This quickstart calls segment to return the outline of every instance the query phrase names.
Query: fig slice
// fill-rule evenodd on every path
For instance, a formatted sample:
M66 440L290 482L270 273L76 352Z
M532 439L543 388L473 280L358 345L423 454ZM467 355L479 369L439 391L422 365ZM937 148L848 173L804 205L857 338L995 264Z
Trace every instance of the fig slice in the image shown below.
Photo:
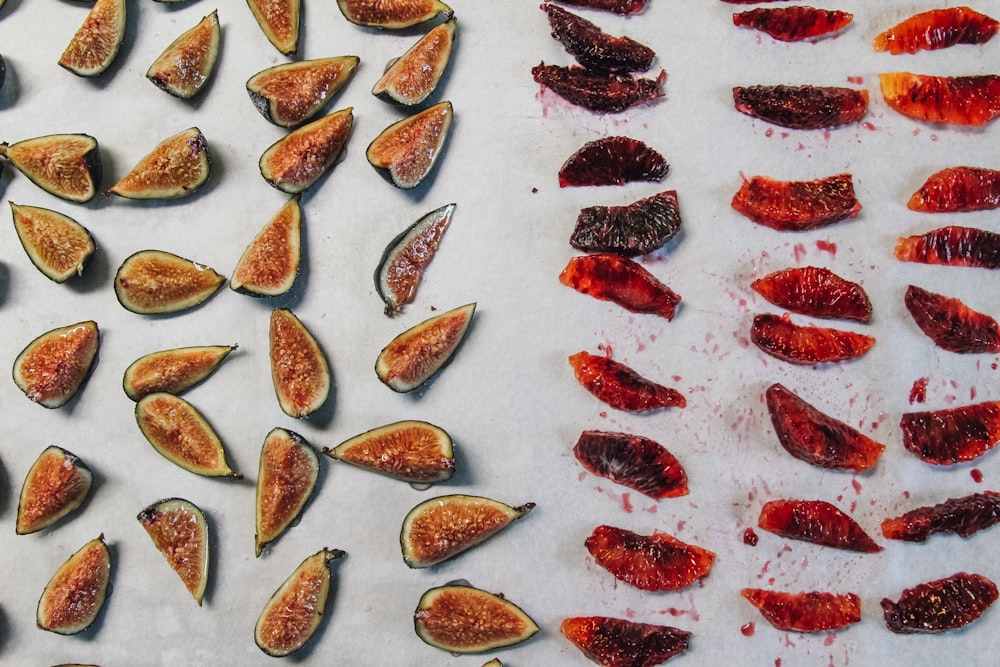
M405 304L413 300L423 271L434 257L443 236L450 224L456 205L452 203L429 212L413 223L390 242L385 249L375 274L376 291L385 304L385 315L391 315L395 313Z
M211 163L207 140L198 127L192 127L163 140L134 166L131 171L109 189L108 193L131 199L145 200L156 199L175 199L190 195L208 180L211 169Z
M272 380L280 407L289 416L295 418L305 417L319 409L329 397L332 381L328 362L319 344L307 328L290 310L279 308L272 311L270 318L269 339Z
M114 284L116 295L121 305L130 311L139 314L160 314L177 312L197 306L214 294L225 281L225 277L206 266L165 251L157 250L144 250L133 254L125 260L116 273Z
M208 580L209 566L209 531L206 518L202 510L190 501L180 498L169 498L149 505L138 514L137 519L172 568L177 574L197 604L201 607Z
M136 421L142 433L157 452L173 463L192 473L209 477L227 477L235 480L242 479L242 474L231 469L227 462L223 445L213 429L195 407L185 400L171 394L160 392L146 395L136 403L135 410Z
M446 481L453 476L455 468L452 440L448 433L439 427L423 421L405 420L375 428L348 439L332 449L324 449L323 453L334 459L411 484L429 484Z
M16 524L16 534L21 535L37 532L54 524L79 508L88 495L93 483L93 474L82 460L70 452L57 446L53 445L46 448L33 463L26 476L20 491Z
M449 63L457 26L457 19L453 17L445 22L433 28L397 59L390 62L383 75L372 89L372 94L382 100L406 106L418 105L430 96L436 88Z
M215 9L196 25L176 38L151 65L146 74L147 78L155 85L173 96L185 99L193 97L202 90L211 76L217 59L221 32L217 12Z
M54 329L37 337L23 349L14 362L12 375L15 383L29 399L47 408L57 408L63 405L75 395L88 375L96 357L100 339L99 329L95 321L84 321L78 323Z
M275 540L289 527L297 522L317 483L319 471L319 461L316 451L300 434L276 427L267 434L261 450L256 495L256 524L255 545L256 557L260 556L263 548Z
M372 141L365 153L369 163L382 175L394 185L402 189L411 189L419 185L430 172L441 152L449 131L453 116L453 108L451 102L446 101L434 105L416 114L390 125Z
M256 109L270 122L283 127L293 127L315 116L325 105L348 81L360 62L358 56L348 55L284 63L265 69L252 76L246 83L248 93Z
M87 229L68 216L49 209L10 203L14 226L21 244L34 266L44 275L55 282L62 283L75 276L80 276L95 251L95 245L92 237Z
M447 560L485 541L528 513L536 506L531 502L515 507L485 497L457 494L428 499L417 505L409 511L404 519L400 536L400 541L404 562L411 568L426 568Z
M457 350L468 331L476 306L473 302L430 318L414 326L395 337L378 355L375 365L375 371L381 381L394 391L404 393L416 389L426 382L449 361Z
M58 64L73 73L83 77L94 77L104 72L114 60L118 52L124 36L126 24L126 0L96 0L83 23L74 35L59 59Z
M347 20L357 25L397 30L406 28L429 21L442 14L450 18L454 13L451 7L440 0L336 0L342 13Z
M287 56L295 54L298 48L301 11L301 0L247 0L248 5L255 19L270 43L281 53Z
M147 354L133 362L125 371L123 377L123 388L127 396L133 401L137 401L152 393L164 392L176 395L182 393L205 379L212 374L231 352L237 349L238 345L229 345L195 346L162 350Z
M265 654L276 657L287 656L302 648L316 632L324 614L329 595L331 579L330 563L346 555L343 550L325 548L306 558L275 592L264 606L255 627L255 642Z
M439 649L460 654L477 653L518 644L532 637L539 629L535 622L520 608L500 594L494 594L467 585L450 584L428 590L422 596L414 613L415 632L424 642Z
M56 134L37 137L10 144L0 143L0 157L6 158L15 168L48 193L63 199L78 203L86 203L95 197L102 174L102 164L97 140L90 135L80 133L76 134Z
M237 292L260 297L281 295L287 293L293 285L298 273L301 253L301 209L298 195L294 195L261 229L244 251L233 271L229 287Z
M36 622L39 628L62 635L78 634L90 627L100 612L106 599L111 573L111 558L103 534L84 545L60 566L46 585L38 604L36 614Z
M329 114L300 127L273 144L263 153L259 161L260 173L269 184L282 191L291 194L301 193L312 185L335 164L350 135L354 119L352 106Z

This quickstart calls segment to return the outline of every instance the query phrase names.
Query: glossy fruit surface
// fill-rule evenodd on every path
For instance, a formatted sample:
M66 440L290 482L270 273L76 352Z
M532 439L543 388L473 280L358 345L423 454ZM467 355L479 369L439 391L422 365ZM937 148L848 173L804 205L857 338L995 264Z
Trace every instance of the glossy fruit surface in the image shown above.
M162 392L178 395L210 376L232 351L236 349L237 345L223 346L196 346L156 351L139 358L126 369L123 376L123 388L126 394L131 400L136 401L151 393Z
M543 62L532 68L532 76L536 82L549 89L570 103L598 113L620 113L631 107L651 101L663 95L662 87L666 80L666 71L662 70L656 79L635 77L630 75L595 71L576 66L568 67L553 65L547 65Z
M75 395L88 375L96 357L100 340L98 325L92 321L85 321L48 331L36 338L24 348L15 360L12 374L15 383L29 399L47 408L57 408L63 405Z
M796 325L788 317L771 314L759 314L754 317L750 333L751 340L759 349L776 358L798 365L811 365L829 362L839 362L854 359L867 353L876 342L874 337L854 332L822 327Z
M973 267L995 269L1000 267L1000 234L977 228L951 225L933 230L924 234L899 238L894 251L897 259L904 261L952 266Z
M149 505L138 514L137 519L170 566L177 574L198 605L202 604L209 573L209 530L205 516L201 509L186 499L170 498Z
M270 146L262 155L259 161L260 173L271 186L290 194L300 193L310 187L336 163L350 135L354 122L353 108L349 107L331 113L296 129Z
M894 55L905 53L915 53L920 50L934 50L951 47L957 44L983 44L993 37L1000 28L1000 24L995 20L968 7L962 6L936 9L915 14L876 36L873 43L875 51L887 51Z
M250 242L239 259L230 280L230 289L254 296L277 296L287 293L292 287L298 274L301 255L301 208L298 196L293 196L271 218Z
M626 36L616 37L603 32L599 26L552 3L545 3L540 6L547 14L552 36L585 68L617 73L642 72L649 69L656 53L649 47Z
M226 477L237 480L242 478L242 473L234 472L228 465L222 443L213 429L193 405L181 398L162 392L147 395L135 404L135 417L141 432L158 453L171 462L190 472L207 477Z
M286 62L263 70L252 76L246 83L248 93L256 109L269 121L282 127L293 127L314 117L338 91L344 87L360 62L357 56L350 55Z
M791 7L761 7L733 14L733 24L739 27L747 27L766 33L777 41L792 42L812 40L829 35L843 29L853 21L853 15L845 11L820 9L804 6Z
M625 529L604 525L597 527L585 541L585 546L597 563L609 571L615 578L642 590L651 591L665 591L682 589L709 575L715 556L713 552L695 545L685 543L665 533L655 532L651 535L641 535Z
M635 261L612 253L599 253L571 258L559 277L561 283L589 296L613 302L632 312L656 314L668 320L673 317L682 298Z
M157 199L176 199L192 194L208 180L211 170L211 163L207 140L197 127L192 127L169 137L160 142L152 151L139 160L134 167L107 192L126 198L144 200Z
M421 183L429 174L441 154L452 123L453 109L451 102L444 101L392 124L380 133L367 148L366 155L368 162L395 186L404 189L412 189Z
M757 608L768 622L779 630L798 632L819 632L839 629L861 621L861 600L855 593L835 594L823 592L803 592L797 593L760 589L744 588L740 594Z
M921 75L908 72L894 72L879 74L881 92L887 104L902 115L919 120L941 123L974 126L985 125L1000 115L1000 75L950 76Z
M39 628L62 635L78 634L91 626L103 607L108 590L111 574L111 558L103 534L84 545L59 567L45 587L36 609L36 622Z
M454 475L455 463L452 440L448 433L439 427L423 421L406 420L389 424L364 432L345 441L333 449L325 449L324 453L334 459L400 480L416 484L429 484L448 480Z
M816 129L833 128L858 122L867 113L869 98L868 91L841 87L828 87L805 85L756 85L754 86L733 88L734 105L737 111L779 126L795 129Z
M998 587L989 579L981 575L960 572L949 577L921 584L903 591L898 601L893 601L889 598L883 598L881 604L887 628L894 633L936 633L958 629L978 619L998 597Z
M269 335L270 360L272 381L280 407L289 417L298 418L305 417L319 409L328 399L331 387L331 374L326 356L309 330L290 310L278 308L272 311L270 318Z
M756 176L744 180L740 189L734 196L731 203L733 208L754 222L781 231L805 231L827 226L858 215L862 207L855 195L852 176L845 173L810 181L780 181L764 176Z
M396 336L380 353L376 360L375 371L381 381L395 392L408 392L418 388L444 367L457 351L467 332L476 308L476 303L470 303L429 318Z
M644 10L647 0L559 0L563 4L616 13L622 15L628 15L641 12Z
M993 353L1000 352L1000 326L995 319L988 315L971 309L959 299L934 293L914 285L909 285L905 294L904 301L907 309L922 332L932 339L937 346L949 351L959 353Z
M20 535L34 533L52 525L81 507L92 487L93 474L83 461L69 451L53 445L46 448L33 463L24 480L19 496L16 524L16 533Z
M563 619L560 625L560 632L592 661L607 667L654 667L687 650L691 633L674 627L637 622L611 617L592 616L588 617L571 617Z
M385 304L385 315L395 314L405 304L413 301L422 274L433 258L445 233L450 225L456 205L452 203L425 214L392 239L386 247L375 273L376 291Z
M299 41L301 14L301 0L247 0L248 5L255 19L269 42L281 53L287 56L295 54L298 48Z
M687 476L679 461L664 447L652 439L631 434L596 431L591 430L582 432L573 449L574 454L583 467L593 474L603 477L655 499L678 497L688 494Z
M758 527L786 538L807 541L824 546L867 553L883 551L852 518L830 503L818 500L807 501L782 499L767 502L761 510L758 520Z
M586 143L564 162L558 173L559 187L601 185L623 185L629 182L640 181L659 182L668 174L669 166L662 155L641 141L624 136L610 136L600 138Z
M84 21L63 52L59 60L59 65L80 76L87 77L97 76L106 70L114 60L118 52L125 33L126 23L126 0L97 0Z
M932 174L907 202L907 207L912 210L931 213L979 211L1000 208L1000 170L963 166L945 168Z
M937 465L950 465L960 462L975 460L987 452L1000 441L1000 401L988 401L954 408L932 411L921 411L902 414L900 423L904 447L926 462Z
M174 96L185 99L192 97L202 90L207 83L214 69L219 49L220 29L217 11L212 11L195 26L185 32L172 42L152 64L146 73L146 77L155 85Z
M581 351L569 357L569 362L579 383L599 400L617 409L631 411L643 411L669 407L683 408L686 404L686 398L675 389L663 386L643 377L628 366L603 355L594 355L585 351Z
M63 199L78 203L89 202L95 195L102 176L102 164L97 139L87 134L55 134L28 139L12 144L0 143L0 156L4 157L17 169L43 190Z
M849 281L822 267L807 266L790 268L775 272L752 281L750 287L773 304L799 314L822 318L837 318L866 322L870 321L872 310L870 299L862 286L857 283Z
M347 20L358 25L390 29L402 29L428 21L442 14L448 17L452 16L453 10L441 0L336 0L342 13Z
M255 551L258 558L264 547L278 538L284 531L298 520L315 488L319 473L319 459L313 447L298 433L275 427L266 437L261 450L257 482Z
M136 253L127 258L119 268L114 279L115 293L122 306L136 314L160 314L177 312L197 306L213 295L225 281L225 277L208 267L165 251L155 250L144 250Z
M426 591L421 597L414 614L414 624L417 635L427 644L446 651L463 654L481 652L514 645L525 641L538 632L538 626L524 611L501 595L491 593L465 585L446 585Z
M403 54L388 65L383 75L372 88L372 94L385 101L408 106L419 104L428 98L437 87L450 61L457 27L457 20L453 17L443 23L431 29Z
M884 519L881 524L882 533L886 538L914 542L925 542L932 534L943 533L953 533L965 538L990 527L1000 522L1000 493L989 491L946 500L933 506L924 506L906 512L900 516Z
M621 206L591 206L581 210L569 242L574 248L586 252L610 252L629 257L647 254L664 246L680 231L681 219L676 191L670 190Z
M71 217L49 209L10 203L14 226L21 244L32 263L48 278L58 283L64 282L75 276L81 275L96 249L90 232Z

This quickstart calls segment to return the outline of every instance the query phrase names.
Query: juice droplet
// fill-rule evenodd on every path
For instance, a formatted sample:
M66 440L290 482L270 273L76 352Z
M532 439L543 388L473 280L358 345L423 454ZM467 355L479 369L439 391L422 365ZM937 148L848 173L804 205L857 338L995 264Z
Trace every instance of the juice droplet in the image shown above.
M919 403L924 403L926 399L926 394L928 379L927 377L921 377L914 381L910 391L909 398L910 404Z
M983 479L983 475L980 469L973 469L970 471L970 475L974 482L978 483L982 483Z
M748 622L740 628L742 634L747 637L752 637L755 633L755 622Z
M757 546L759 540L758 536L752 528L747 528L743 534L743 542L747 545L753 547Z

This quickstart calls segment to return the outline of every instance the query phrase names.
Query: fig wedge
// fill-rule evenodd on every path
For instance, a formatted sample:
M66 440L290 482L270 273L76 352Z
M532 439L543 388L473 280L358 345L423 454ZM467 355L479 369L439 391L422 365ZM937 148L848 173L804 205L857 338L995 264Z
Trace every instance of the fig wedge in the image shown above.
M123 388L127 396L133 401L137 401L152 393L163 392L177 395L199 383L212 374L231 352L237 349L239 345L196 346L163 350L150 353L134 361L126 370L123 377Z
M126 0L96 0L88 15L67 46L57 64L82 77L94 77L104 72L114 60L118 52L124 36L126 24Z
M372 429L351 438L332 449L324 449L323 453L332 458L370 471L413 484L430 484L448 480L453 476L455 468L452 440L448 433L439 427L423 421L405 420Z
M452 122L453 108L451 102L445 101L432 106L416 114L390 125L372 141L366 152L367 161L384 177L395 186L404 189L412 189L419 185L429 174L442 150Z
M528 503L515 507L485 497L456 494L432 498L417 505L409 511L404 519L400 536L400 542L404 562L411 568L426 568L447 560L481 543L524 516L535 507L535 503Z
M258 297L283 295L290 290L298 274L301 250L301 210L299 198L296 194L265 224L244 251L233 271L229 287L237 292Z
M289 416L295 418L305 417L319 409L328 398L331 387L331 375L327 359L316 340L302 322L289 310L280 308L272 311L270 318L269 340L272 380L280 407Z
M456 205L452 203L437 209L423 216L394 238L386 247L375 273L376 291L385 304L385 315L395 314L404 304L413 300L423 271L433 258L437 250L442 237L449 227Z
M173 96L185 99L191 98L201 91L211 77L218 55L221 32L217 12L213 11L195 26L182 34L170 44L152 64L146 73L146 77L155 85Z
M264 547L274 541L289 527L297 522L315 488L319 472L319 461L316 451L300 434L280 428L274 428L266 437L261 450L256 495L256 520L255 551L258 558Z
M305 559L274 593L263 608L255 627L255 642L264 653L276 657L287 656L302 648L315 633L324 614L329 594L331 578L330 563L346 555L343 550L325 548Z
M54 329L37 337L23 349L14 362L12 375L15 383L29 399L47 408L59 408L75 395L88 375L96 357L100 340L99 328L94 321L85 321Z
M382 100L406 106L418 105L428 98L436 88L449 63L457 26L457 19L453 17L445 22L433 28L397 59L390 62L383 75L372 89L372 94Z
M449 584L426 591L422 596L414 613L414 624L417 635L427 644L446 651L463 654L476 653L514 645L525 641L538 632L538 626L523 610L499 594L493 594L467 585Z
M145 200L174 199L190 195L206 182L210 175L211 163L207 140L197 127L192 127L165 139L135 165L130 172L109 189L108 193L131 199Z
M78 203L86 203L95 197L102 174L102 164L97 140L88 134L55 134L28 139L12 144L0 143L0 157L6 158L15 168L48 193L63 199Z
M441 369L454 355L466 334L476 308L476 303L470 303L430 318L414 326L395 337L378 355L375 365L375 371L381 381L394 391L405 393L420 387Z
M442 14L450 17L454 14L453 9L440 0L337 0L339 8L346 19L356 25L398 30L429 21Z
M10 202L14 226L21 244L32 263L42 274L57 283L62 283L81 274L95 251L95 244L88 230L67 215L45 208L21 205Z
M279 52L285 55L294 55L298 48L301 11L301 0L247 0L248 5L255 19L266 37Z
M260 173L271 186L290 194L300 193L312 185L333 166L349 138L353 124L353 107L348 107L315 120L293 131L270 146L262 155L259 161Z
M39 628L62 635L78 634L91 626L103 607L105 601L111 574L111 558L103 534L84 545L59 567L47 584L38 603L36 614L36 622Z
M26 476L20 491L15 531L19 535L34 533L52 525L76 510L82 505L90 491L93 481L92 472L76 455L60 447L54 445L46 448L33 463Z
M215 293L225 281L225 277L208 267L165 251L155 250L145 250L135 253L126 259L116 273L114 284L116 295L121 305L130 311L139 314L161 314L177 312L199 305Z
M198 506L183 498L168 498L152 504L138 514L137 519L180 579L197 604L201 607L208 580L209 564L209 529L204 513Z
M170 394L158 392L146 396L137 402L135 409L136 421L142 433L157 452L173 463L192 473L209 477L227 477L235 480L242 479L242 474L231 469L226 460L226 455L221 442L213 429L199 412L188 401Z
M285 63L260 71L249 79L246 84L247 91L256 109L270 122L283 127L293 127L315 116L338 91L346 85L360 61L357 56L349 55Z

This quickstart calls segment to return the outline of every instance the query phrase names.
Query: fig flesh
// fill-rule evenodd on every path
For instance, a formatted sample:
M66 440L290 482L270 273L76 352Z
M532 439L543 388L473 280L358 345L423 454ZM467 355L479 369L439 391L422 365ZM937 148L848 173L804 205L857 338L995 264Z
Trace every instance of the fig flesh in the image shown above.
M260 173L271 186L290 194L300 193L312 185L333 166L349 138L353 123L353 107L348 107L315 120L293 131L270 146L262 155L259 161Z
M456 205L452 203L437 209L423 216L398 235L387 245L375 274L376 291L385 303L385 315L395 314L404 304L413 300L423 271L433 258L438 248L441 239L449 226Z
M465 654L482 652L518 644L532 637L539 629L535 622L521 609L499 594L494 594L469 586L452 584L430 589L424 593L414 614L414 622L417 635L427 644L449 652Z
M447 137L453 117L453 108L451 102L445 101L432 106L414 115L394 123L380 133L367 148L366 157L371 165L394 185L402 189L411 189L419 185L427 176L435 164Z
M46 586L39 601L36 613L36 622L39 628L62 635L77 634L87 629L94 621L104 605L111 573L111 559L103 534L84 545L59 567Z
M290 290L298 274L301 250L301 209L297 195L291 198L265 225L246 248L233 271L230 288L238 292L258 297L283 295Z
M212 74L217 58L221 33L218 18L217 11L213 11L192 28L186 31L171 43L152 64L146 74L147 78L155 85L170 94L183 99L191 98L204 88Z
M290 310L278 308L272 311L270 318L269 340L272 380L280 407L289 417L298 418L305 417L319 409L328 398L331 387L331 374L326 357L315 338L301 321Z
M390 63L385 72L372 89L372 94L385 101L407 106L417 105L427 99L435 90L450 61L458 21L453 17L447 21L433 28L400 57Z
M413 484L430 484L448 480L453 476L455 468L452 440L448 433L439 427L423 421L406 420L372 429L349 439L332 449L323 449L326 455L349 464Z
M93 321L85 321L48 331L35 339L25 347L15 360L13 367L13 380L29 399L47 408L59 408L75 395L88 375L97 355L100 336L97 324Z
M34 533L52 525L76 510L83 504L92 486L93 476L89 468L77 457L69 451L53 445L46 448L33 463L26 476L20 492L15 532L19 535Z
M84 134L55 134L28 139L12 144L0 143L0 157L5 157L15 168L48 193L66 200L78 203L86 203L95 197L102 173L102 165L97 141L94 137Z
M209 563L209 531L205 516L201 509L189 501L181 498L169 498L150 505L138 514L137 519L150 537L158 550L163 554L171 568L176 572L197 604L201 606L208 581Z
M146 396L138 401L135 407L135 417L141 432L158 453L171 462L192 473L209 477L226 477L237 480L242 478L242 473L234 472L228 465L222 443L212 428L200 413L188 402L171 394L157 392Z
M325 105L348 81L360 62L358 56L348 55L285 63L260 71L247 81L246 88L256 109L270 122L283 127L293 127L315 116Z
M256 496L256 525L255 544L256 556L260 556L263 548L279 537L284 531L298 520L315 487L319 472L319 459L313 447L298 433L275 427L267 436L261 450Z
M131 199L147 200L154 199L174 199L190 195L207 181L212 170L207 140L197 127L192 127L163 140L134 166L131 171L109 189L108 193Z
M109 67L116 57L124 36L126 24L126 0L96 0L84 22L74 35L59 59L59 65L82 77L91 77L99 75Z
M88 230L70 217L52 210L38 207L21 205L10 202L14 226L21 244L31 261L42 274L57 283L62 283L81 274L95 251L95 244Z
M199 305L215 293L225 281L225 277L208 267L165 251L155 250L146 250L135 253L126 259L116 273L114 285L117 298L124 308L138 314L160 314L177 312Z
M231 352L239 346L215 346L195 346L157 351L143 356L132 363L126 370L123 377L123 388L127 396L133 401L137 401L152 393L163 392L177 395L196 385L211 375Z
M301 7L300 0L247 0L248 5L255 19L266 37L279 52L285 55L294 55L298 48Z
M439 0L337 0L339 8L346 19L352 23L363 26L376 27L387 29L404 29L433 19L442 14L451 17L454 12L449 6Z
M450 360L464 339L476 308L476 303L470 303L430 318L401 333L382 349L375 363L375 370L380 380L394 391L405 393L418 388L431 378Z

